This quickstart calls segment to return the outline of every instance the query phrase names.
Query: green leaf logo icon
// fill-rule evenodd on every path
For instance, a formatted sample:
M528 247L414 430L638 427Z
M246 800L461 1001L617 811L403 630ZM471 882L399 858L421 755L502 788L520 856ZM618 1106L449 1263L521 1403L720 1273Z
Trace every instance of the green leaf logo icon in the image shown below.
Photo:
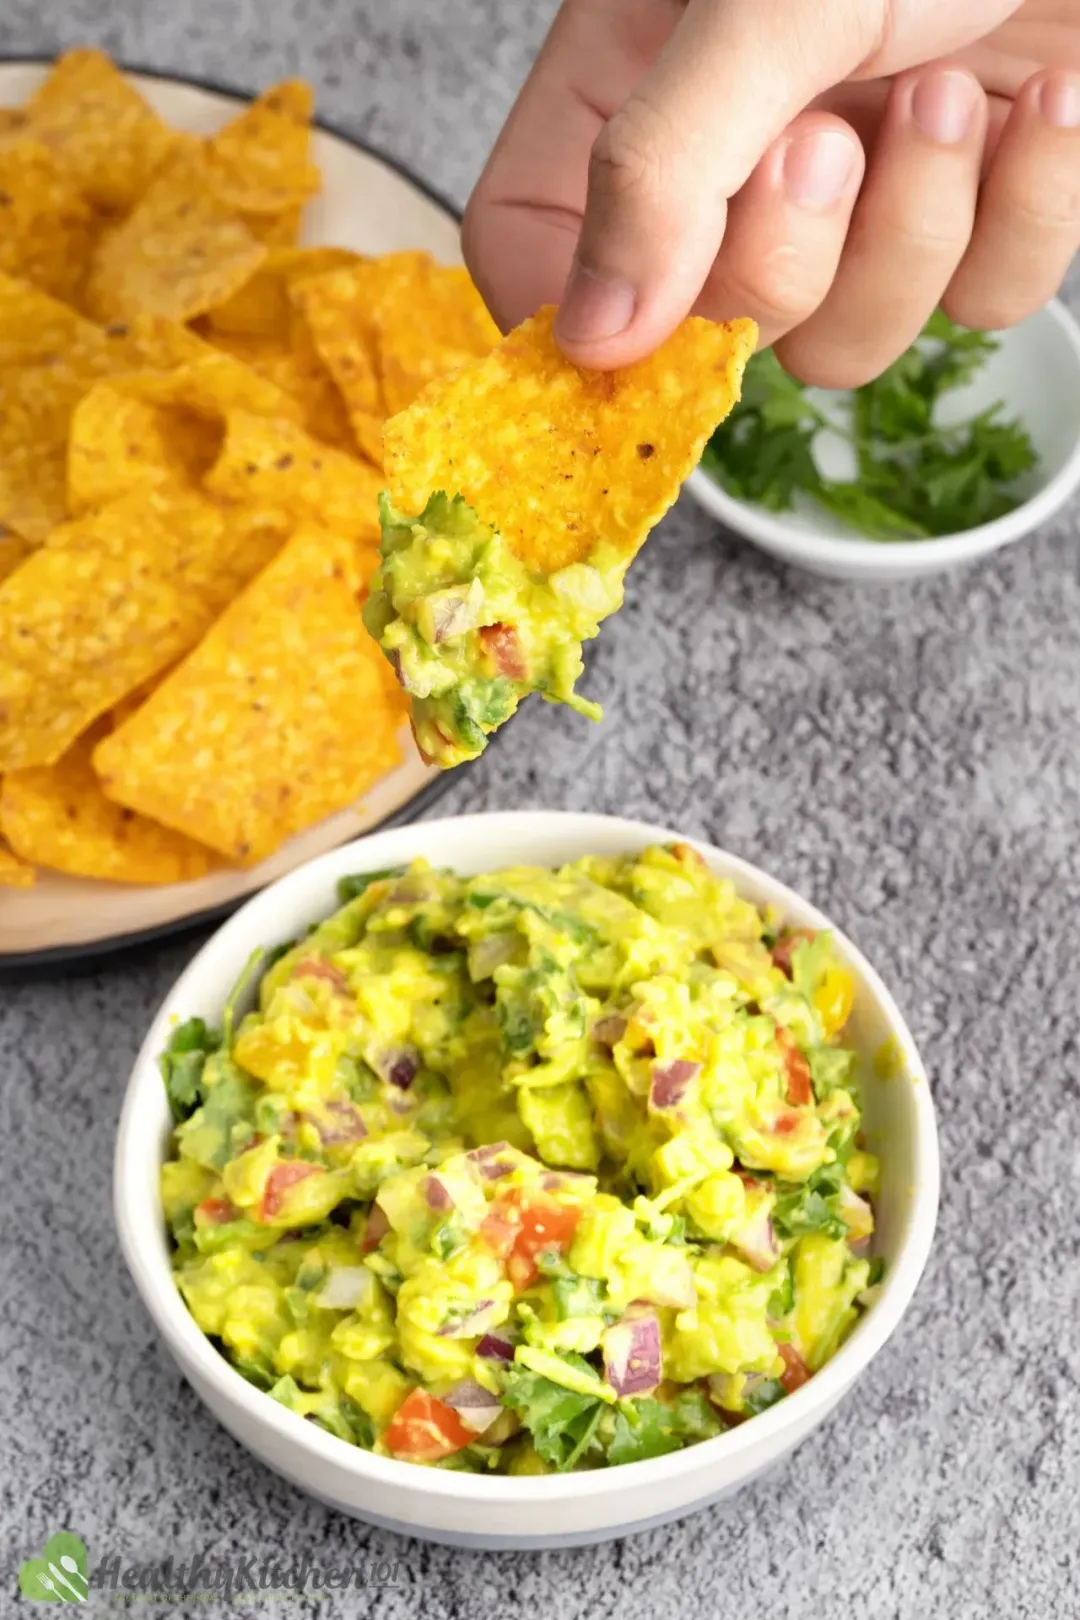
M32 1601L55 1603L86 1603L89 1588L87 1548L80 1537L66 1530L51 1537L40 1557L23 1563L19 1573L19 1587L22 1594Z

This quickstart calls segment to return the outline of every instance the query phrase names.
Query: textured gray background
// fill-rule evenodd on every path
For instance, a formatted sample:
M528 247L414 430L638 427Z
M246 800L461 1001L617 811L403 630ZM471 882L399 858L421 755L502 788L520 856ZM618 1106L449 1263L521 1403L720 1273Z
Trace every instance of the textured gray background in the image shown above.
M320 1615L654 1617L693 1603L706 1616L1043 1619L1080 1614L1076 1482L1080 1465L1080 1343L1078 1081L1080 606L1077 511L975 572L876 593L785 572L722 533L684 501L634 568L627 606L596 646L587 688L608 708L602 727L537 704L443 802L446 811L543 805L624 812L678 824L753 859L810 894L852 932L898 994L931 1069L943 1134L945 1194L935 1253L909 1317L839 1414L785 1468L724 1508L619 1545L565 1554L469 1556L373 1532L305 1498L258 1466L207 1416L162 1351L124 1273L112 1231L108 1187L113 1133L126 1074L150 1013L194 948L192 939L154 947L88 975L0 987L5 1301L0 1369L4 1557L14 1565L60 1526L80 1529L92 1548L142 1559L194 1550L403 1558L403 1589L318 1604ZM150 66L229 79L250 88L295 70L316 80L323 111L463 202L554 5L502 0L3 0L0 52L46 51L88 39ZM0 1616L15 1610L11 1575L3 1574Z

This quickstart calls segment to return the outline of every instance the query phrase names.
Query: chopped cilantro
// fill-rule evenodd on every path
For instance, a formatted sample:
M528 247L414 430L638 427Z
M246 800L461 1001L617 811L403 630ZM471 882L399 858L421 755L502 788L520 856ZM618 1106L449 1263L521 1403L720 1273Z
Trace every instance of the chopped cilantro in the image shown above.
M744 378L741 404L707 445L702 465L732 495L776 511L791 509L798 494L809 498L864 535L879 540L925 539L970 529L1009 512L1021 503L1015 482L1037 464L1031 440L1018 421L1002 418L1002 402L956 424L939 420L938 408L947 393L969 381L998 346L988 334L959 328L939 310L931 317L919 339L877 378L846 396L844 414L824 414L769 350L751 361ZM820 471L813 449L822 430L848 438L857 453L858 478L834 481Z

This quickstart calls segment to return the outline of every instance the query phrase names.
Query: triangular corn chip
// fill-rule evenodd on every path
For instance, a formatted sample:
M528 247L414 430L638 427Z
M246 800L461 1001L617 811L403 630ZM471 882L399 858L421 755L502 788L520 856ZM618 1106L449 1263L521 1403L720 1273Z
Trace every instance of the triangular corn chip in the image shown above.
M717 324L688 318L653 356L623 371L584 372L565 359L553 340L553 310L547 308L508 336L488 357L428 387L410 408L387 422L384 441L389 497L383 504L383 560L364 617L410 697L414 732L424 757L446 766L477 755L492 732L531 690L599 716L573 689L582 668L581 645L621 603L623 574L648 534L670 506L712 432L738 399L742 371L757 339L752 320Z

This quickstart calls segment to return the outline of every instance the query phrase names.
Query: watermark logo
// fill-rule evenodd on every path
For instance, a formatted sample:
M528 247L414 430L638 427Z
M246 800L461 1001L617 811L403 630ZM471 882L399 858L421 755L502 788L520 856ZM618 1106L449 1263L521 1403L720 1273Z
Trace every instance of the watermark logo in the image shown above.
M24 1561L19 1570L19 1589L24 1596L34 1602L82 1604L86 1602L89 1588L87 1548L80 1537L72 1532L64 1531L51 1536L40 1557Z
M306 1552L299 1556L246 1554L216 1555L208 1550L184 1557L171 1552L150 1561L129 1559L120 1552L107 1550L90 1570L86 1543L70 1530L52 1535L40 1556L21 1564L18 1587L24 1597L34 1602L87 1604L89 1594L104 1603L129 1605L139 1601L160 1602L187 1598L205 1601L222 1598L239 1602L288 1598L329 1589L394 1587L404 1585L404 1566L400 1560L364 1560L342 1564L328 1564Z

